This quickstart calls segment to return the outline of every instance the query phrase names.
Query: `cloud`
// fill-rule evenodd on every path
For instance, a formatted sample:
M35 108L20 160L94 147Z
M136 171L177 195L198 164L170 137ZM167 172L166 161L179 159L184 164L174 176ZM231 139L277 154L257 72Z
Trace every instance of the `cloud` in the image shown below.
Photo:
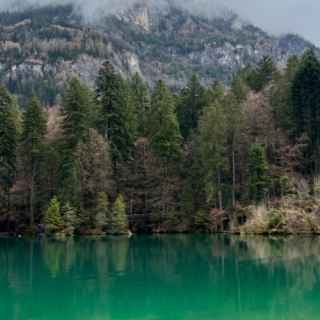
M250 0L148 0L154 3L173 2L180 5L194 13L205 14L211 16L216 14L219 7L224 6L229 8L236 12L241 17L250 21L269 32L276 34L291 32L300 34L315 43L320 45L320 34L318 33L320 4L320 0L270 0L266 1ZM53 4L61 4L72 3L81 10L82 14L88 19L92 19L103 13L113 13L119 10L122 10L140 0L0 0L0 10L6 10L18 7L35 6Z

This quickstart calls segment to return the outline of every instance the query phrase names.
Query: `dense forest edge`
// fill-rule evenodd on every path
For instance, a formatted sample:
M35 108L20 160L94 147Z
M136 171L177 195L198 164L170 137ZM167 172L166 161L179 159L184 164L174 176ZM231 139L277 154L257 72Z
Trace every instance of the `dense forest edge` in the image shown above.
M224 232L256 234L320 234L320 63L313 51L308 49L303 56L290 58L285 68L277 68L270 57L266 57L256 66L245 67L235 75L230 87L216 81L209 87L204 87L196 75L192 77L187 87L179 92L172 92L162 80L150 89L138 74L127 80L116 73L111 63L106 62L98 74L95 89L91 89L75 78L68 82L58 106L43 106L39 98L33 96L26 107L20 107L16 99L4 86L0 86L0 233L31 234L42 233L61 236L142 233L191 232Z

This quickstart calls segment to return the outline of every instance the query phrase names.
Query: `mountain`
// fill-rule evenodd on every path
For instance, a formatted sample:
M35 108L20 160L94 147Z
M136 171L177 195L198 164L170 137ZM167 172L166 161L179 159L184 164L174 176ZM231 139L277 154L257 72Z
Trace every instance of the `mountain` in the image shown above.
M159 79L164 79L171 88L178 89L184 86L193 73L198 73L205 85L215 80L230 81L234 73L244 65L257 63L266 55L271 55L279 65L283 65L291 55L300 55L307 49L315 46L296 35L272 36L230 12L210 19L203 17L169 4L160 8L152 5L146 0L127 9L92 22L88 22L78 14L72 5L40 7L11 12L0 12L0 80L9 86L11 91L21 96L26 96L33 91L40 95L47 103L54 103L55 97L61 92L64 82L72 76L79 75L86 83L93 85L101 64L108 58L122 75L127 76L139 72L151 85Z

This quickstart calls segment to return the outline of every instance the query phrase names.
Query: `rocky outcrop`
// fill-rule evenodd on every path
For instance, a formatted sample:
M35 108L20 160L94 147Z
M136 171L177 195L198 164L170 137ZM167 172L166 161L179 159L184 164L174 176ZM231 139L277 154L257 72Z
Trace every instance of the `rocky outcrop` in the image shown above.
M30 86L34 91L41 90L40 96L53 95L57 94L62 90L64 82L71 77L78 76L90 85L93 85L99 69L104 60L109 59L114 66L123 76L127 77L137 72L143 76L151 85L159 79L163 79L173 88L178 89L185 85L192 73L198 73L204 84L209 84L215 80L229 81L237 70L248 63L256 63L267 55L271 55L278 64L283 65L291 55L300 55L308 48L314 46L296 35L288 35L278 38L269 35L258 28L244 22L237 16L232 14L211 19L204 18L170 5L161 8L151 5L145 0L127 10L105 18L93 24L88 24L76 15L72 6L48 7L27 10L22 12L0 13L0 79L8 85L12 91L22 96L30 93ZM40 83L46 83L46 89L40 89Z

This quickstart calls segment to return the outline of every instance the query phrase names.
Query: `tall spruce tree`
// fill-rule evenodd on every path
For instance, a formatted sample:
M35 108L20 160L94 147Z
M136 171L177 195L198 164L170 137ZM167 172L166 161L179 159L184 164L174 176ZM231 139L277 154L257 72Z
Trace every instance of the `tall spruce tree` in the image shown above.
M149 91L147 86L139 75L140 74L135 74L131 80L130 84L131 90L131 95L133 107L133 124L136 137L146 137L147 133L147 128L148 116L150 112L151 102Z
M79 205L80 199L79 163L77 162L76 152L80 143L86 139L90 125L91 116L90 111L93 105L92 95L87 87L81 84L78 79L72 79L68 85L63 97L63 103L62 116L63 114L62 127L63 131L61 145L61 156L59 172L60 180L60 192L62 200L71 201L71 205Z
M99 124L99 130L101 134L109 140L111 148L112 156L114 163L127 160L129 159L133 147L135 126L134 122L133 107L130 100L130 88L127 82L122 79L120 75L116 74L114 69L110 62L106 62L101 70L100 70L97 82L97 89L96 94L98 102L101 106L101 116Z
M152 102L151 111L149 119L149 137L153 151L163 160L167 162L170 161L177 160L181 153L181 136L176 114L175 111L175 106L173 97L170 91L161 80L157 84L152 96Z
M39 179L41 167L44 155L44 150L45 136L47 132L47 118L37 97L33 96L31 99L28 107L24 115L23 122L22 141L21 139L22 147L22 152L23 164L26 179L28 182L28 195L30 226L33 228L35 216L35 208L37 201L37 195L39 184Z
M226 155L227 135L226 136L227 130L224 105L220 102L217 102L206 109L200 120L198 137L197 138L197 149L203 172L204 184L204 188L206 193L208 205L212 205L217 207L222 210L224 206L223 195L223 181L225 168L228 160Z
M199 118L203 110L207 103L207 97L205 88L201 84L197 76L195 74L190 80L186 88L182 90L177 109L178 118L180 126L181 133L185 140L189 137L190 133L194 131L197 127Z
M310 173L319 173L320 169L319 157L320 143L320 64L313 50L309 50L303 56L299 67L294 77L291 88L291 93L292 113L294 121L296 138L300 137L304 134L306 134L310 141L309 149L306 155L306 170Z
M126 204L124 199L122 195L118 195L115 202L114 203L112 209L111 217L109 221L109 232L113 234L117 234L119 235L128 233L129 227L128 219L126 211Z
M266 151L264 146L259 144L253 144L250 150L249 157L249 184L250 198L256 202L260 202L264 200L267 194L268 190L270 186L270 180L268 175L269 167L266 156Z
M1 195L0 202L8 211L10 207L10 190L14 184L16 173L17 148L18 134L17 111L14 99L9 93L5 87L0 86L0 197Z
M255 91L258 92L264 89L265 87L272 79L276 70L276 68L273 61L271 57L267 56L260 61L258 65L254 67L252 66L246 68L243 72L243 74L250 88Z

